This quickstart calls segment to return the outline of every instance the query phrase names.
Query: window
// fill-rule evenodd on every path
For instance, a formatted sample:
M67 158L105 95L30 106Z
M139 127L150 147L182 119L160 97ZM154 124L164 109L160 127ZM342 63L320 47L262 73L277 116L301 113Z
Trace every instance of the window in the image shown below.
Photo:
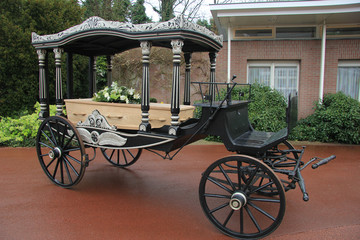
M337 92L341 91L342 92L351 97L360 101L360 61L339 61L338 67L337 82Z
M248 62L248 83L258 83L263 85L268 86L281 92L287 100L290 93L296 94L298 90L299 66L299 62L289 62Z
M276 30L276 38L314 38L316 35L316 27L277 27Z
M334 26L330 26L328 27L327 28L327 37L331 38L342 37L359 37L360 35L360 26L340 26L336 27Z
M262 29L256 28L242 28L240 29L235 29L234 34L234 38L237 39L260 39L273 38L273 28L260 28Z

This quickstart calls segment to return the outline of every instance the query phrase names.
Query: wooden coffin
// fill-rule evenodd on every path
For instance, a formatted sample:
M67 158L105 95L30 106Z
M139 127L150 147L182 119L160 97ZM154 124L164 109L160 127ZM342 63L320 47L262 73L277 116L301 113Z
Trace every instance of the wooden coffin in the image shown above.
M65 102L67 115L68 119L76 125L80 121L84 122L88 116L95 110L98 110L108 121L110 125L114 125L119 129L130 129L134 130L138 129L141 122L141 104L110 103L106 102L96 102L91 99L66 99ZM150 103L149 120L152 128L158 128L164 125L170 125L171 119L170 104ZM181 105L179 117L181 122L193 117L194 107L186 105Z

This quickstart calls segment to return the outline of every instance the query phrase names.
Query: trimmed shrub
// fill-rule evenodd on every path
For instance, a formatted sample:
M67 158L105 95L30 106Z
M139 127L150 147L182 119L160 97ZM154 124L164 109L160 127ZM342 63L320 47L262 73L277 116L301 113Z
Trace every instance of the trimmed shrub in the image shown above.
M274 132L278 131L286 127L286 110L287 104L284 98L281 93L268 87L257 84L253 84L251 87L251 95L250 97L251 101L249 104L248 113L250 122L255 130L261 131ZM244 95L241 99L248 99L249 95L249 87L245 86L240 86L234 88L232 92L232 100L239 100L240 91ZM226 89L222 89L220 92L220 97L216 100L222 100L226 95ZM199 118L201 115L201 109L197 108L195 111L195 117ZM205 139L207 140L212 141L220 141L217 137L210 136Z
M327 142L333 142L353 144L360 144L360 103L356 100L340 92L335 94L325 94L321 104L315 102L315 112L306 118L299 121L297 126L291 132L290 139L295 140L301 140Z
M40 112L40 107L39 103L36 103L35 108L36 109L34 113L30 114L23 112L21 116L17 117L18 118L5 117L0 120L0 146L22 147L26 147L35 146L36 136L41 122L38 118L39 110ZM50 111L51 115L55 115L56 107L52 105L50 107Z

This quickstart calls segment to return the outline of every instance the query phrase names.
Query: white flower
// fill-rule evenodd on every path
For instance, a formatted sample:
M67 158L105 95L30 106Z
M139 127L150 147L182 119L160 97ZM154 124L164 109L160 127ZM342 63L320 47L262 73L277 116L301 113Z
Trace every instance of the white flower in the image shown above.
M112 82L111 87L113 88L117 88L117 82Z
M140 99L140 95L138 93L134 95L134 99Z
M127 99L127 97L123 95L121 95L120 98L121 101L123 101Z
M128 90L129 95L133 95L135 91L135 89L131 88Z
M104 92L104 97L108 99L109 101L110 97L110 96L108 92Z

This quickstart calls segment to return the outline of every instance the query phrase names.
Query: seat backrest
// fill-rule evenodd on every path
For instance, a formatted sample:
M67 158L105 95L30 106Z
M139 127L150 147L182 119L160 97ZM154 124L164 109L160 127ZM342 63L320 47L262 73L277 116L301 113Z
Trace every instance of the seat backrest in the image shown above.
M296 126L298 118L298 97L297 93L293 94L292 92L289 96L287 111L286 116L287 116L288 134L289 134L292 129Z

